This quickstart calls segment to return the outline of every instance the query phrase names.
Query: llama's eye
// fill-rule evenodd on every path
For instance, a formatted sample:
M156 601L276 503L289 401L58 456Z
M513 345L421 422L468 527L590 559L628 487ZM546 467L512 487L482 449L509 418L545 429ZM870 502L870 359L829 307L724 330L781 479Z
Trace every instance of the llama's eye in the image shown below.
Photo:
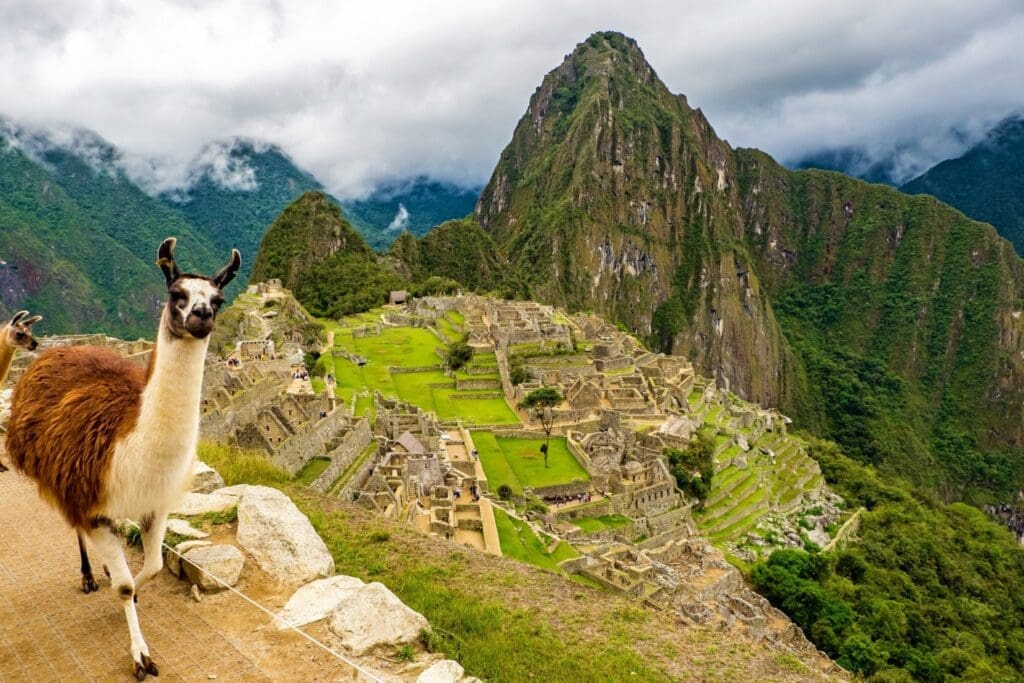
M214 308L218 308L224 303L224 299L220 296L216 296L211 299L211 304Z
M26 333L22 332L23 331L19 331L16 333L16 337L20 339L26 337Z

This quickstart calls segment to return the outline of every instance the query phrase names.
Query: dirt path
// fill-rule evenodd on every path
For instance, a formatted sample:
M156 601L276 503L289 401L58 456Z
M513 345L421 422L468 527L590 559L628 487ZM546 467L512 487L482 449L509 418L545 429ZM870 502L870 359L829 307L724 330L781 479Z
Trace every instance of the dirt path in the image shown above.
M88 595L80 593L76 537L55 512L39 500L33 483L11 470L0 475L0 681L131 681L128 631L120 602L106 579L100 578L101 591ZM350 680L351 670L293 632L279 632L270 625L270 618L230 592L208 595L198 604L188 596L188 585L163 572L140 590L138 606L142 628L160 672L158 683L173 681L256 681L289 680L320 681ZM289 593L272 586L255 566L248 567L239 589L273 610L281 606ZM134 571L142 564L139 552L128 557Z

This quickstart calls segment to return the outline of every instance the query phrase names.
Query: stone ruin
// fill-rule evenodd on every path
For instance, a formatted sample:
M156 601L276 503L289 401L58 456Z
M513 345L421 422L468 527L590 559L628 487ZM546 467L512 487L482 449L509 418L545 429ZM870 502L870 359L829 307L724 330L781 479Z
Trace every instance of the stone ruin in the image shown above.
M374 510L386 518L407 522L425 532L443 537L495 554L501 554L497 531L489 500L483 498L487 486L481 465L469 455L473 448L470 434L461 428L452 428L442 431L434 416L404 402L387 399L376 393L374 399L377 412L375 431L379 446L375 454L344 491L359 504Z

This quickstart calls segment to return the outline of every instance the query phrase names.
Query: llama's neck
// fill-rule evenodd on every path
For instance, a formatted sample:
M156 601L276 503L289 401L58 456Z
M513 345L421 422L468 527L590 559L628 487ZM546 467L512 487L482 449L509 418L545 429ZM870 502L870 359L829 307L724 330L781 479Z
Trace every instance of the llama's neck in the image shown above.
M163 439L182 437L194 439L198 429L203 373L209 339L173 338L162 318L158 341L154 349L147 383L143 392L137 429Z
M0 327L0 385L2 385L8 374L17 348L7 343L7 326Z

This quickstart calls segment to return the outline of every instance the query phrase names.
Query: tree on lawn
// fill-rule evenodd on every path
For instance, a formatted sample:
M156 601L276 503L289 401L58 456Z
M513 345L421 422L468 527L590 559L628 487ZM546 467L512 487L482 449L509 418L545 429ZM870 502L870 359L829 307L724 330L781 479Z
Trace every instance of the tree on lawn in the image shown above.
M544 386L530 392L519 405L523 408L528 409L536 419L539 419L546 434L545 442L541 450L543 454L545 467L548 467L548 455L550 435L553 425L553 416L552 409L564 400L557 388Z

